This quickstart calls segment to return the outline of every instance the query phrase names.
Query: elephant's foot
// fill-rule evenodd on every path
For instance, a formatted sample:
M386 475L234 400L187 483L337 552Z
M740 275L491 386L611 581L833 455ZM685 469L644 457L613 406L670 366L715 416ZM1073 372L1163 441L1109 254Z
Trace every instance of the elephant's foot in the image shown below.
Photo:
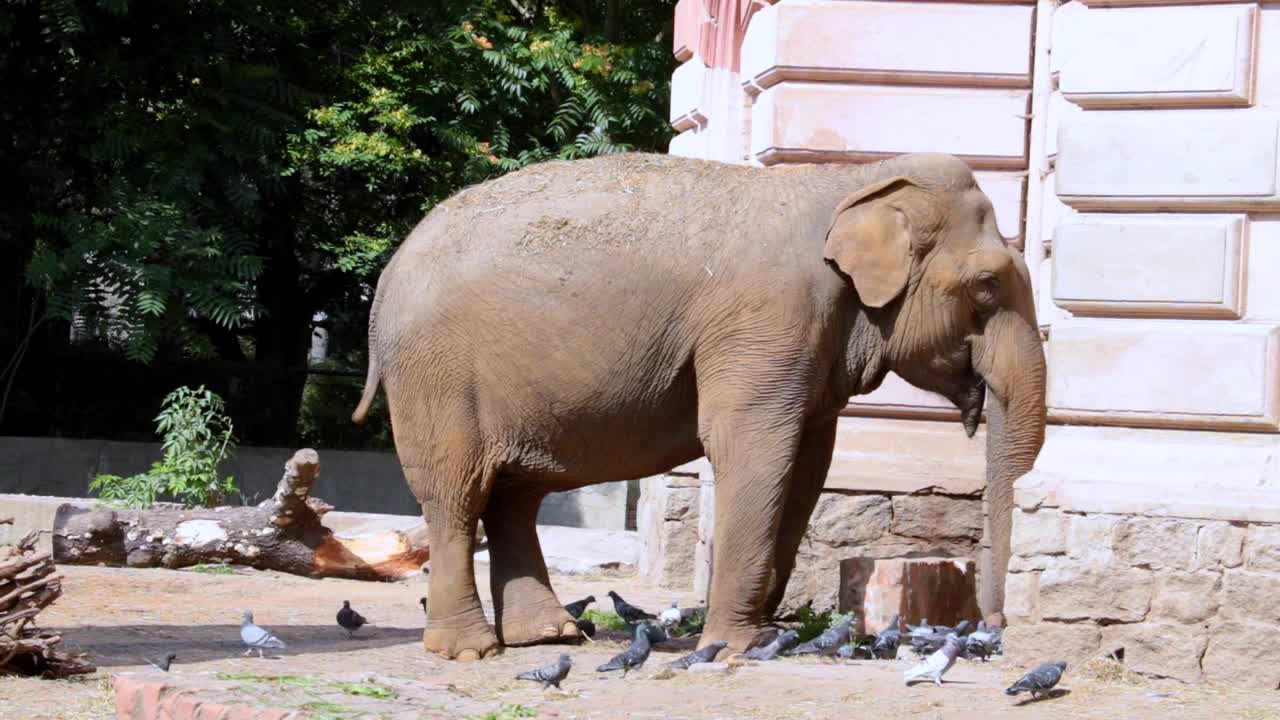
M462 661L472 661L495 656L501 653L502 647L497 638L480 611L475 611L479 616L479 622L472 621L453 625L436 625L430 618L423 636L423 645L427 651L438 654L447 659Z
M768 641L776 631L768 625L755 625L729 626L718 628L709 627L704 629L698 644L698 650L720 640L728 644L717 656L721 657L727 657L732 654L744 652L750 648Z
M514 646L563 641L577 639L580 635L573 617L559 604L554 595L548 593L548 597L537 603L528 603L515 607L504 605L497 621L498 636L504 645Z

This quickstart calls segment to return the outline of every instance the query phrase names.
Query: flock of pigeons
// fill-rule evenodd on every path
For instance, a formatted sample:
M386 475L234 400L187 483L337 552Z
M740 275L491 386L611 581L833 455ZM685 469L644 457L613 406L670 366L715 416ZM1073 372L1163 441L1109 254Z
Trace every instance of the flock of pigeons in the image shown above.
M1002 631L980 622L972 632L966 620L953 627L929 624L927 618L917 625L908 624L905 636L899 629L899 616L863 644L852 643L852 616L805 643L798 643L799 635L794 629L780 632L769 643L749 649L743 656L749 660L768 661L783 657L814 655L822 657L856 658L861 654L877 659L895 659L904 636L921 661L903 673L905 684L930 680L941 687L943 677L960 657L986 659L1002 651ZM653 644L670 639L668 629L682 624L690 636L701 632L705 611L701 608L681 609L676 602L656 616L629 603L614 591L608 593L616 612L634 638L629 647L596 669L600 673L621 671L624 678L629 671L640 669L650 657ZM1008 696L1028 692L1036 699L1049 693L1059 682L1067 666L1064 661L1041 664L1005 690ZM265 650L284 649L287 645L268 630L254 623L253 612L243 611L240 634L246 657L256 651L261 658ZM560 654L553 663L516 675L516 679L540 682L543 688L559 687L573 666L570 654ZM713 661L727 643L715 642L669 663L667 667L678 670ZM369 622L345 600L335 619L349 637ZM595 635L594 623L580 616L596 598L592 595L564 606L587 637ZM159 662L147 661L166 672L177 655L170 653ZM427 612L426 597L418 601Z
M924 618L919 625L908 625L907 639L912 650L923 659L903 673L905 684L930 680L941 687L943 677L961 656L985 661L992 655L1002 652L1002 631L980 622L972 632L966 620L953 627L931 625ZM895 659L904 636L899 629L899 617L895 616L889 625L863 645L852 643L852 615L840 623L807 642L798 644L799 634L794 629L781 632L767 644L749 649L743 657L766 662L783 656L856 657L862 652L872 658ZM621 670L624 678L628 671L641 668L649 657L653 644L669 638L664 629L705 613L700 609L679 609L676 603L656 616L626 602L616 592L610 591L615 611L633 630L633 640L628 648L596 669L601 673ZM1029 692L1035 699L1048 694L1057 685L1065 671L1066 662L1041 664L1005 690L1009 696ZM544 689L553 686L558 689L572 668L572 657L561 653L553 663L517 675L515 679L539 682ZM727 643L715 642L667 664L670 669L686 669L694 665L713 661ZM589 596L564 607L577 619L596 598ZM696 625L689 634L700 632Z

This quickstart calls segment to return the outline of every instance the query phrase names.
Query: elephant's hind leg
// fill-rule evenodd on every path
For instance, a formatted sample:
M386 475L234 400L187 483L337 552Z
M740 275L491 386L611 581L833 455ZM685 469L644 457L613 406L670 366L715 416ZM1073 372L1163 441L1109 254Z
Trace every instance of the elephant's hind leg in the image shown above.
M483 517L491 558L490 579L498 638L505 645L524 645L578 637L578 631L572 616L564 609L552 590L536 530L536 516L545 493L537 489L507 484L498 478Z
M449 477L426 469L405 466L404 470L412 487L417 488L424 482L435 491L420 495L428 528L431 555L428 593L430 609L423 639L425 649L451 659L474 660L498 654L501 649L493 630L485 617L476 588L473 556L479 509L484 500L478 497L485 480L474 477Z

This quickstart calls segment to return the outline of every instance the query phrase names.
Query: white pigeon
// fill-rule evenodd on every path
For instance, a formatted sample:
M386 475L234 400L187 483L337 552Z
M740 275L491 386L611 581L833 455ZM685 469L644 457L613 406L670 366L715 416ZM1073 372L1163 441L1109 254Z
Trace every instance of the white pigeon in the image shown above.
M678 601L673 601L669 608L663 610L659 615L659 622L665 626L673 626L679 623L682 618L682 614L678 607Z
M908 670L904 672L904 682L908 685L917 680L931 680L941 687L943 675L954 665L961 650L961 644L958 636L954 633L949 633L946 637L942 647Z
M240 633L242 641L248 648L243 656L247 656L257 649L260 658L263 657L263 649L282 649L286 647L285 643L264 628L254 624L252 611L246 609L243 614Z

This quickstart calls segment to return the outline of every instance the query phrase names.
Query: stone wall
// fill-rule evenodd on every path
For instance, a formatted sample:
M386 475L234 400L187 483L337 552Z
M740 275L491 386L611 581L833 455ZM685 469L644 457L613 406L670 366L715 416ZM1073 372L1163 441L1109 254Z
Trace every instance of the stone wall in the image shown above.
M1204 680L1269 688L1280 686L1280 645L1273 641L1280 632L1280 524L1244 523L1099 513L1073 513L1045 507L1032 512L1015 511L1014 554L1006 587L1006 612L1011 624L1004 637L1010 653L1022 658L1060 656L1075 662L1093 655L1119 653L1127 667L1139 673L1191 682Z

